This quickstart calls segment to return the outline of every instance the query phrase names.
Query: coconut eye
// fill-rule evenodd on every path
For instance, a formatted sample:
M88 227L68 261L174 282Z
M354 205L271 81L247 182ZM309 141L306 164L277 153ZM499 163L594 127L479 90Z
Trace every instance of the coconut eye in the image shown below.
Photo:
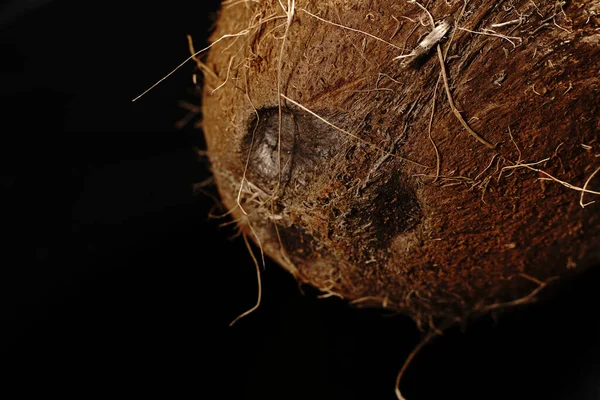
M261 183L271 186L276 183L280 178L285 181L289 180L293 153L298 130L293 114L285 111L281 113L281 125L279 112L277 108L261 109L256 116L251 120L248 126L248 133L242 146L242 155L244 162L248 161L248 176Z

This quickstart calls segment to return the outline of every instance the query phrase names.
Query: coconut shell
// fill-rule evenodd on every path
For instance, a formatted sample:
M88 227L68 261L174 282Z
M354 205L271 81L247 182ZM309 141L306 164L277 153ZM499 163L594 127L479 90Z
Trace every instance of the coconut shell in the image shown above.
M459 320L503 306L529 302L548 281L577 274L600 262L600 173L593 175L600 167L600 7L596 1L511 1L431 2L427 9L436 23L434 28L425 9L410 1L295 1L293 12L278 1L224 3L212 39L214 44L206 60L202 124L212 169L223 202L243 232L298 280L358 304L380 306L409 315L420 324L443 320Z

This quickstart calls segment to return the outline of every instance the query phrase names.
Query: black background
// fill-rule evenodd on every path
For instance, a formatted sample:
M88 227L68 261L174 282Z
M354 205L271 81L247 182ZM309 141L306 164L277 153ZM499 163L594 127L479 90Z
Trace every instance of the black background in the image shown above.
M93 396L234 399L392 399L396 372L421 336L409 319L382 315L377 311L351 309L337 299L319 300L309 287L303 296L290 276L270 262L263 277L264 297L260 310L229 329L228 323L255 302L256 280L253 265L241 239L231 239L234 231L207 217L215 203L209 196L193 194L192 185L209 177L207 163L192 150L202 146L202 132L191 127L175 130L174 123L186 115L178 100L200 101L191 94L193 65L188 65L133 105L130 100L189 56L185 34L192 33L198 48L205 43L219 1L117 2L54 1L14 18L3 19L0 56L2 102L0 135L2 200L2 263L0 269L0 362L10 371L0 376L2 393L14 388L24 398L33 393L79 399ZM450 398L600 399L600 314L596 306L600 276L598 268L574 282L567 282L550 302L503 314L497 325L488 317L470 325L464 333L454 328L424 349L406 374L402 389L409 400Z

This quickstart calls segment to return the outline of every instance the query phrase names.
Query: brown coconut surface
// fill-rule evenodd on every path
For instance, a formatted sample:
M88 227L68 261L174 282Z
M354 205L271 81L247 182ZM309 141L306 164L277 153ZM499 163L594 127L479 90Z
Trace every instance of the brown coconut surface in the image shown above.
M375 305L408 314L420 324L435 327L436 321L456 321L500 307L527 302L552 279L580 272L600 259L600 205L597 201L600 163L600 81L599 76L600 36L597 1L431 2L424 4L408 1L307 1L292 2L224 2L206 63L202 126L207 138L208 153L222 199L243 232L302 282L309 283L326 293L365 305Z

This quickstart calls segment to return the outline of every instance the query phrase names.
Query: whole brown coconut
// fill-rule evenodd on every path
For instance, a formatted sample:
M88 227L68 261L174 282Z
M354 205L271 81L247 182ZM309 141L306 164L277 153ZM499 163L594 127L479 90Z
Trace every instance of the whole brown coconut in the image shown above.
M223 201L245 234L300 281L361 304L376 305L404 313L423 325L456 322L501 306L527 302L551 279L578 273L600 262L600 202L596 201L600 190L600 5L597 1L431 1L427 4L393 0L285 1L224 1L206 66L202 122L213 172Z

